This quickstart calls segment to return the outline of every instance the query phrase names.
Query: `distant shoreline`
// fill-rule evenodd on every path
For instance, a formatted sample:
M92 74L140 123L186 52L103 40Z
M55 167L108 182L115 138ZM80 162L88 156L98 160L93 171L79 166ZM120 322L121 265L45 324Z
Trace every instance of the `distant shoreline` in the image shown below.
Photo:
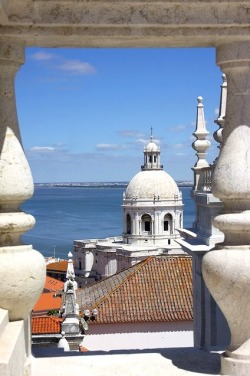
M49 187L54 188L52 187L65 188L126 188L129 182L66 182L64 183L35 183L35 187ZM178 187L191 187L193 186L193 182L189 181L176 181Z

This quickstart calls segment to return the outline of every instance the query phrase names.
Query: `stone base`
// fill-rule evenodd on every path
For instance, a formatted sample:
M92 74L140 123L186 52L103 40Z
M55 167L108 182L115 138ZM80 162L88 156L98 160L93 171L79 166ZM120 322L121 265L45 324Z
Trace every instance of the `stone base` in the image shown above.
M234 376L249 376L250 374L250 360L235 359L230 357L225 354L227 353L223 353L221 356L221 375Z

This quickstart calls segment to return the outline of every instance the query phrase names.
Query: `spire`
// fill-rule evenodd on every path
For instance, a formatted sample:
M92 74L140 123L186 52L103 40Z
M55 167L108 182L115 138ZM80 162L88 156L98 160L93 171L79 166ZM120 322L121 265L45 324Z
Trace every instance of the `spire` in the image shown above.
M73 262L72 258L73 256L71 252L68 253L68 259L69 257L68 263L66 277L67 281L69 279L75 279L75 275Z
M157 144L153 141L153 129L151 126L150 131L151 129L150 137L150 141L146 147L144 149L144 165L140 167L142 171L147 170L161 170L164 168L163 167L160 163L160 149Z
M197 108L196 129L194 133L193 134L196 138L192 145L193 149L198 152L196 154L198 158L198 159L194 167L209 167L208 163L205 158L206 152L210 145L210 141L206 140L206 137L209 133L206 128L205 122L204 111L203 99L200 95L197 99L198 103Z
M64 285L64 293L63 306L61 312L64 319L61 326L63 331L67 334L80 334L79 319L79 306L76 301L76 295L77 283L75 280L75 276L73 262L71 257L73 256L71 252L69 252L68 257L69 257L66 278L67 279Z
M209 133L206 128L205 122L204 111L203 98L199 96L197 99L198 103L197 108L196 129L193 134L196 138L192 145L193 149L197 152L196 155L198 159L193 168L194 174L194 185L193 190L198 190L201 184L200 178L202 173L202 169L205 167L209 167L209 165L205 158L206 154L206 150L210 147L210 141L206 140L206 138Z
M222 141L223 129L225 121L226 110L227 94L227 79L225 74L223 72L222 77L222 82L223 80L221 87L220 103L219 114L217 120L213 121L219 126L219 129L213 133L213 136L214 138L219 144L218 148L220 149L221 146L220 145Z

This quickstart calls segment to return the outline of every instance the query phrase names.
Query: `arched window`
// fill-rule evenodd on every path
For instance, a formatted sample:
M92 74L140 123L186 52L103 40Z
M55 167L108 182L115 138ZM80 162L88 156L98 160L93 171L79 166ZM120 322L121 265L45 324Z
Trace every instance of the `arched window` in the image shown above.
M131 218L130 214L127 214L126 217L126 222L127 234L131 234Z
M151 232L151 216L147 214L144 214L142 217L142 231L150 233L148 232Z
M171 229L172 219L172 215L170 214L166 214L164 217L164 221L163 225L164 227L163 229L165 233L166 233L166 232L170 234L172 232Z

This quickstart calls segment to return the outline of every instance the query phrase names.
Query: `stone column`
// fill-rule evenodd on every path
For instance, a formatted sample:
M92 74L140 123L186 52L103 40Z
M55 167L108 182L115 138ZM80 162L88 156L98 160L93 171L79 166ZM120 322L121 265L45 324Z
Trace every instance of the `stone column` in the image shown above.
M0 156L0 269L0 273L2 282L0 286L0 307L8 310L10 320L13 321L27 318L37 300L43 288L45 280L45 263L44 259L40 253L33 250L31 245L23 245L21 239L21 235L33 227L35 221L32 216L21 211L20 207L21 203L31 197L33 193L33 182L29 166L24 153L21 141L16 111L14 82L16 73L21 65L24 61L24 47L13 43L6 43L0 42Z
M224 209L222 213L214 218L213 224L225 234L225 240L212 251L207 253L203 259L203 273L206 284L227 319L231 333L231 341L221 360L221 374L226 375L250 375L250 245L250 42L237 42L220 45L217 49L217 63L226 74L228 86L227 95L227 110L220 154L214 172L212 186L212 193L224 203Z

